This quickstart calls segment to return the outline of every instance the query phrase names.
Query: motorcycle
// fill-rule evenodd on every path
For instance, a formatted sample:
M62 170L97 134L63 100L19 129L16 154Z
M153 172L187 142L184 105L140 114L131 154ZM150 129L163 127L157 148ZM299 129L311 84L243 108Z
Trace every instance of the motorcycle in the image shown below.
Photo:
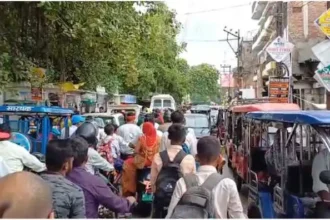
M151 216L152 210L152 206L154 197L151 189L150 182L150 176L151 168L149 167L145 167L145 168L137 170L137 194L137 202L138 204L133 214L134 216L138 216L142 218L147 218Z

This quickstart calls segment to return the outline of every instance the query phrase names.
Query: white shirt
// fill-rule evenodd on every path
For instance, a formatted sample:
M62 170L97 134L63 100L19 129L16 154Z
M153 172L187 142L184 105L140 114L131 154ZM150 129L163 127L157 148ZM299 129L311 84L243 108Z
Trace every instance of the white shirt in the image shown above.
M117 133L119 135L123 138L125 142L134 144L135 145L136 145L139 137L143 134L141 128L135 124L124 124L118 128Z
M6 163L3 159L4 158L0 157L0 178L1 178L11 173L9 169L9 168Z
M246 218L243 211L243 207L237 189L236 183L232 179L228 178L224 178L219 182L217 186L215 186L212 192L214 205L215 215L215 219L227 219L227 212L230 218ZM186 186L183 178L178 180L171 200L166 218L170 218L175 208L180 200L182 196L186 191ZM200 185L213 173L217 172L216 168L212 166L200 166L196 174L198 177Z
M71 125L69 128L69 137L71 137L74 132L75 134L75 130L76 131L78 127L75 125ZM60 137L61 139L65 139L65 127L61 129L61 136Z
M39 161L36 157L31 154L24 148L23 147L9 141L0 141L0 155L3 159L7 165L11 173L16 172L23 171L24 167L25 166L31 169L36 172L41 172L45 170L46 170L46 168L45 164Z
M87 171L94 175L96 171L101 170L108 172L114 170L114 168L112 164L111 164L105 159L94 149L90 147L89 149L88 147L88 160L85 167Z
M185 143L186 143L190 150L190 152L194 157L197 153L197 139L194 133L193 129L188 128L188 134L186 135L186 139ZM168 132L164 132L162 137L159 152L160 150L160 152L164 150L169 146L171 145L170 142L170 141L168 138Z
M120 152L123 154L132 154L134 153L134 149L133 149L129 147L129 143L128 143L120 136L116 134L113 134L113 137L117 140L119 144Z
M330 154L328 150L329 149L324 149L321 151L314 157L312 167L313 188L313 191L316 193L323 190L329 192L329 186L325 184L322 182L321 181L319 177L320 173L325 170L330 170Z
M161 139L163 135L163 132L162 132L158 130L156 130L157 136Z

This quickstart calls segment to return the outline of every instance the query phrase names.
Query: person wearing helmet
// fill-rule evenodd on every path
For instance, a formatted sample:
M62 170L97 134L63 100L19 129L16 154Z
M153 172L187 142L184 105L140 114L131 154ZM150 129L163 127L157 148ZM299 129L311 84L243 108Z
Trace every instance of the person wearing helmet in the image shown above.
M73 136L74 137L78 136L84 138L87 142L89 144L88 155L88 160L86 164L86 167L87 171L94 175L99 170L101 170L107 172L114 170L114 168L112 164L111 164L100 155L96 150L96 148L98 141L97 136L98 138L98 129L96 125L92 122L86 122L79 126L78 128Z
M85 118L83 116L79 115L73 115L71 119L71 121L72 125L69 128L69 137L71 137L73 133L74 134L77 129L85 120ZM62 128L61 133L61 139L65 139L66 137L66 135L65 128Z

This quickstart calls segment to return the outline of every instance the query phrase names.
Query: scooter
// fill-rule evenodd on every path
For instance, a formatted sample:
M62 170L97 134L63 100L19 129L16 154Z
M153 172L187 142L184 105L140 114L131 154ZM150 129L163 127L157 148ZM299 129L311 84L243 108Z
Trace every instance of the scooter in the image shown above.
M150 182L150 174L151 168L149 167L145 167L145 168L137 170L137 201L138 205L135 210L136 210L133 214L134 216L138 216L142 218L147 218L151 216L152 210L152 205L154 197L151 189Z

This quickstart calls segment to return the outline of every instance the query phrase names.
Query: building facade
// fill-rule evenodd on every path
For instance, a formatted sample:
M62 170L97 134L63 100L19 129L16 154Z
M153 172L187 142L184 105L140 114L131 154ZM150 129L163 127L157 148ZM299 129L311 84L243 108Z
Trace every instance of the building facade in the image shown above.
M258 1L253 3L252 8L252 19L258 20L259 30L253 39L252 49L252 53L256 55L256 64L253 72L255 76L257 92L258 97L268 96L268 90L269 76L275 75L276 64L265 50L276 37L281 36L295 46L293 51L284 62L288 67L287 76L291 75L293 82L293 101L299 104L302 109L313 109L318 104L325 102L325 90L313 77L316 69L319 62L312 52L311 48L325 39L325 35L315 26L314 22L321 14L327 10L328 3L324 1L322 2L311 2L296 1L288 2Z

